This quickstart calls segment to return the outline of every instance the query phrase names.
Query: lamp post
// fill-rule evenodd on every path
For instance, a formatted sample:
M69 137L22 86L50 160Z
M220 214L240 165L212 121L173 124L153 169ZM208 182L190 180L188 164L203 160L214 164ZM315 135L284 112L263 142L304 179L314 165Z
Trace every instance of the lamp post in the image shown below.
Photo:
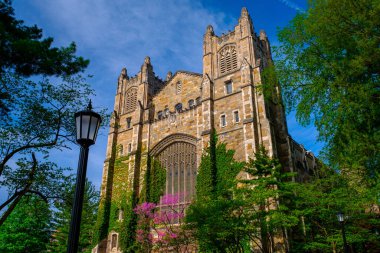
M342 212L338 212L337 215L338 220L341 225L342 235L344 247L344 253L349 253L348 246L346 240L345 230L344 219L344 214Z
M86 110L75 113L76 129L76 139L77 143L81 146L80 151L80 155L78 165L74 203L72 211L69 236L68 241L67 253L77 253L80 230L80 226L83 202L84 191L88 157L89 147L95 143L98 131L101 121L100 115L92 111L91 99Z

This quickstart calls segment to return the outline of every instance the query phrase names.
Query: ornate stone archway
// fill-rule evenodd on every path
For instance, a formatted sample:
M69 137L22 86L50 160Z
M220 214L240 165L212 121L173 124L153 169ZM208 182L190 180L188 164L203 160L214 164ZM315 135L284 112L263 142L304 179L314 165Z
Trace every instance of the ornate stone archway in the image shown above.
M174 134L165 138L155 145L150 152L150 155L156 158L166 170L166 181L165 194L178 195L180 204L184 204L189 203L195 193L195 187L197 171L196 152L196 138L186 134Z

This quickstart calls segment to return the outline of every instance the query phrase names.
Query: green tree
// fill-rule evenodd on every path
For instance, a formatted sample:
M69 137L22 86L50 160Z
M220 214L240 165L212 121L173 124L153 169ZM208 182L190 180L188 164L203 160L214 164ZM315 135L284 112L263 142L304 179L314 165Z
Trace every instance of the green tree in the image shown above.
M55 253L66 252L71 216L71 212L73 204L75 187L75 182L72 177L70 180L67 180L64 192L62 199L59 199L54 202L54 209L56 210L53 214L53 224L54 232L52 235L52 239L48 249ZM83 204L81 225L79 241L78 252L91 252L91 246L93 245L94 227L96 220L96 215L99 202L99 193L91 182L86 181Z
M0 205L1 216L0 221L0 227L5 220L25 194L36 194L44 198L50 199L54 197L59 197L60 185L64 183L63 171L68 169L61 168L53 162L47 162L51 149L62 150L75 141L73 118L74 113L85 108L86 101L82 99L93 92L81 77L65 77L60 84L51 84L49 80L45 79L37 83L32 82L20 77L8 73L2 75L1 81L13 87L12 94L18 97L11 104L12 110L6 115L0 115L0 185L6 187L10 198Z
M372 177L379 172L380 150L380 75L380 2L376 0L311 0L309 9L304 13L299 13L278 35L281 44L277 49L276 72L282 87L283 94L288 110L296 109L296 118L303 124L307 124L312 120L319 132L319 138L326 142L327 155L332 165L354 172L365 171L366 175ZM361 183L368 183L368 178Z
M293 230L293 239L292 244L294 252L300 252L320 250L324 252L331 251L339 251L343 249L343 244L341 232L341 228L337 219L337 212L342 211L345 216L345 224L347 239L347 243L358 252L377 252L380 248L380 237L377 232L380 228L379 215L377 209L380 204L379 199L379 193L374 193L374 188L364 188L359 190L351 185L351 178L337 173L329 168L321 168L316 176L309 182L297 185L294 190L296 198L293 213L302 218L298 228Z
M51 214L48 204L37 197L33 196L24 196L9 218L0 228L0 252L15 253L40 253L47 252L46 247L51 235L51 223L50 225Z
M189 231L193 232L199 245L201 252L239 252L245 246L246 238L242 229L244 221L240 218L238 214L241 204L239 200L233 198L237 183L236 177L243 167L243 163L238 162L233 159L234 151L226 149L226 144L217 142L215 136L215 155L216 161L212 161L212 145L206 149L202 157L198 172L196 190L196 201L190 205L186 219L189 225ZM214 171L214 167L213 162L216 166L216 180L213 179Z
M9 0L0 0L0 153L0 186L5 187L9 194L9 198L4 203L0 203L0 227L20 201L25 194L34 194L46 200L59 197L60 184L65 180L63 173L64 169L52 162L47 162L51 151L69 148L74 139L74 130L73 117L74 113L85 108L88 102L86 98L94 93L83 77L74 74L84 70L89 61L75 55L75 43L68 47L56 48L52 46L53 38L42 38L42 30L36 26L25 26L22 21L15 18L13 9ZM46 76L55 75L56 84L52 83Z
M71 75L84 70L87 66L89 61L75 55L76 48L75 43L71 43L69 47L64 47L60 48L52 47L53 37L42 38L42 30L35 25L30 27L23 25L23 20L17 20L14 16L14 10L11 5L12 0L1 0L0 3L0 74L1 75L8 70L12 70L17 74L24 76L29 76L38 74L53 75ZM12 99L12 93L7 86L2 86L0 90L0 114L7 113L10 109L7 105L7 101Z
M246 179L239 180L240 184L237 197L241 198L243 203L241 216L246 220L245 231L250 240L261 252L286 251L288 246L280 241L286 238L286 231L297 225L298 221L298 217L291 212L293 205L295 183L291 180L294 175L290 173L283 173L281 165L277 159L269 157L264 147L260 146L258 151L254 155L254 159L250 159L243 170L245 174Z

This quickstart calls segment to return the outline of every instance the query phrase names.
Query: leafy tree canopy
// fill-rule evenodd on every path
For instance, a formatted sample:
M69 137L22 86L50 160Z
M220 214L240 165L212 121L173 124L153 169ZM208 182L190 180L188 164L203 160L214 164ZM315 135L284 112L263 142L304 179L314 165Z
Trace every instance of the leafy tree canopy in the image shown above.
M337 219L337 212L343 212L345 217L345 225L348 244L354 247L359 252L377 252L380 246L379 242L380 238L376 232L380 227L378 209L379 203L379 195L378 188L364 188L359 190L352 186L351 178L334 172L329 168L320 168L319 175L314 177L310 182L295 185L294 191L295 195L295 204L292 211L294 214L302 218L303 223L298 228L293 230L293 241L292 243L294 252L304 252L310 250L317 250L330 251L344 248L341 233L341 228Z
M25 195L34 194L40 197L46 201L60 197L62 185L66 178L64 174L65 168L61 168L54 162L48 160L51 151L69 148L75 139L73 117L74 113L85 108L88 102L88 97L94 93L84 78L76 74L84 70L89 62L81 57L75 55L76 48L74 43L67 47L57 48L52 46L53 38L43 38L42 30L36 26L25 26L23 21L15 18L11 0L0 0L0 147L0 187L7 188L9 195L8 200L0 204L0 227ZM46 77L52 75L57 77L54 83Z
M26 196L21 201L9 218L0 228L0 252L15 253L22 253L26 252L33 253L41 253L46 252L46 246L50 239L51 231L51 222L50 224L51 214L48 204L37 197L31 196Z
M25 26L23 21L15 18L11 0L0 0L0 79L2 79L5 72L13 72L18 75L26 77L39 74L46 75L53 75L62 76L75 74L84 70L88 66L89 61L75 55L76 50L76 46L74 42L67 47L56 48L52 46L53 38L43 38L42 30L36 26ZM12 89L7 85L0 85L0 115L9 113L12 108L9 108L8 105L12 99Z
M0 185L8 190L9 199L0 205L1 215L0 226L21 199L23 195L32 193L49 200L60 196L61 186L65 180L64 174L65 168L61 168L55 163L47 160L52 149L62 149L69 148L69 144L75 141L73 117L74 113L85 108L86 102L84 98L93 92L81 77L66 77L58 84L52 84L49 80L45 79L38 83L32 82L21 77L10 73L3 73L0 84L11 88L14 99L9 100L9 106L12 110L6 115L0 115L0 173L1 177Z
M327 153L331 163L338 166L342 169L353 169L365 170L370 177L379 172L380 151L380 76L380 2L376 0L311 0L308 12L298 14L287 26L279 32L279 40L282 44L275 50L278 58L276 62L277 76L282 86L284 98L288 110L296 109L296 116L301 123L306 124L313 120L318 130L320 139L327 143Z
M66 252L68 239L69 229L71 217L71 212L73 204L75 187L75 182L73 178L71 178L66 181L66 185L64 187L64 193L61 199L54 201L53 225L54 229L53 238L49 244L49 251L57 253ZM79 239L78 252L91 252L91 247L95 241L93 239L95 234L94 227L96 220L96 215L99 202L99 193L91 182L87 181L86 180L83 204L80 236Z
M0 74L6 69L14 69L17 74L28 76L36 74L59 75L63 74L68 75L74 74L84 70L87 66L89 61L75 55L76 48L75 43L71 43L69 47L64 47L60 48L52 47L53 37L42 38L42 30L35 25L30 27L24 25L22 20L17 20L14 16L14 10L11 5L12 1L8 0L0 0L0 35L1 39L0 50Z

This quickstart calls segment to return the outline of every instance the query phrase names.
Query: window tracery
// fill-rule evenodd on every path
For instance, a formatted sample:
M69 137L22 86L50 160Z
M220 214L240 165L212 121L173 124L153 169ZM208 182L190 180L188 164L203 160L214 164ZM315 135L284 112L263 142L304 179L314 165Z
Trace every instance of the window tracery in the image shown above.
M158 159L163 167L166 169L166 182L165 195L174 195L178 196L179 200L179 204L185 204L191 201L192 197L195 193L196 171L196 146L192 144L185 142L174 142L167 146L162 152L158 154Z
M195 193L195 186L197 173L196 150L196 138L186 134L173 134L162 140L152 148L150 154L158 160L166 171L166 187L163 195L175 195L178 199L178 204L184 206L188 205ZM159 209L171 208L164 204L161 198Z
M180 94L182 90L182 84L179 80L176 85L176 94Z
M124 112L127 113L135 110L137 105L137 88L133 87L129 89L128 89L125 95L125 108Z
M227 45L221 49L219 53L219 62L220 74L223 74L231 71L235 69L237 69L237 55L236 50L234 45Z

